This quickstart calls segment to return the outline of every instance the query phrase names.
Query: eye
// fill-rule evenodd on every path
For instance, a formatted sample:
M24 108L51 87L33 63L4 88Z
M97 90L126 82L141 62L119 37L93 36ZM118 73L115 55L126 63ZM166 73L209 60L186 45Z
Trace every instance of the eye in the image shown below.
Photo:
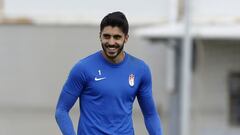
M106 39L110 39L111 37L111 35L107 34L103 34L103 38Z
M117 40L121 39L123 37L120 35L114 35L113 38Z

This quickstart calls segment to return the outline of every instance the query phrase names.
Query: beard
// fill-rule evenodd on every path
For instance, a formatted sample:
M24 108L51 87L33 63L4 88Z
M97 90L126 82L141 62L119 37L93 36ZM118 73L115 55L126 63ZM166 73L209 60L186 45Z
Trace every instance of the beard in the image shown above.
M102 42L102 48L104 52L104 54L108 57L106 58L113 59L115 59L118 55L119 57L119 55L123 50L124 46L124 42L122 45L115 45L103 44Z

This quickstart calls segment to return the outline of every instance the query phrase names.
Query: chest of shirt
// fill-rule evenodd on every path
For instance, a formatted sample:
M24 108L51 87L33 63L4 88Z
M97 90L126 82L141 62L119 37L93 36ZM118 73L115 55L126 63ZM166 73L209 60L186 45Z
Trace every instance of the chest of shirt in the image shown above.
M110 69L112 70L106 69L96 68L95 70L91 70L88 74L88 83L86 84L86 88L84 91L84 93L90 96L98 96L112 98L134 98L136 94L140 84L140 76L135 70L127 69L120 69L116 68Z

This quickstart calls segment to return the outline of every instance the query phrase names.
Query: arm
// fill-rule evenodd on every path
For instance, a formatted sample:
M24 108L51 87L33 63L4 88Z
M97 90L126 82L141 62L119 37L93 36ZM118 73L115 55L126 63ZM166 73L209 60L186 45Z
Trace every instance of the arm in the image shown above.
M72 121L69 115L69 112L72 107L76 101L77 99L78 98L64 91L62 91L59 98L57 105L55 114L55 118L60 129L63 135L76 135L74 129Z
M152 89L151 74L149 69L148 67L143 71L145 71L143 76L141 85L137 95L138 101L143 114L144 118L145 125L148 131L149 135L162 135L160 120L159 116L155 107L153 98L152 93Z
M144 97L138 97L138 101L142 111L144 118L145 125L148 131L149 135L162 135L162 133L160 123L160 119L155 107L154 104L152 97L147 97L148 96Z
M80 95L84 85L85 79L84 75L82 71L83 71L79 65L75 65L71 71L65 84L64 85L64 86L59 97L56 109L55 116L56 121L63 135L76 135L72 121L69 115L69 112L77 100Z

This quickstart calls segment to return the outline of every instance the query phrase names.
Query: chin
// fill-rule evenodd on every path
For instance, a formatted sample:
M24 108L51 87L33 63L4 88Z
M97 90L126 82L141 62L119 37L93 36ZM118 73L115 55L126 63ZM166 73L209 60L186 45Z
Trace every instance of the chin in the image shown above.
M117 54L111 54L107 53L106 56L111 59L113 59L117 57Z

